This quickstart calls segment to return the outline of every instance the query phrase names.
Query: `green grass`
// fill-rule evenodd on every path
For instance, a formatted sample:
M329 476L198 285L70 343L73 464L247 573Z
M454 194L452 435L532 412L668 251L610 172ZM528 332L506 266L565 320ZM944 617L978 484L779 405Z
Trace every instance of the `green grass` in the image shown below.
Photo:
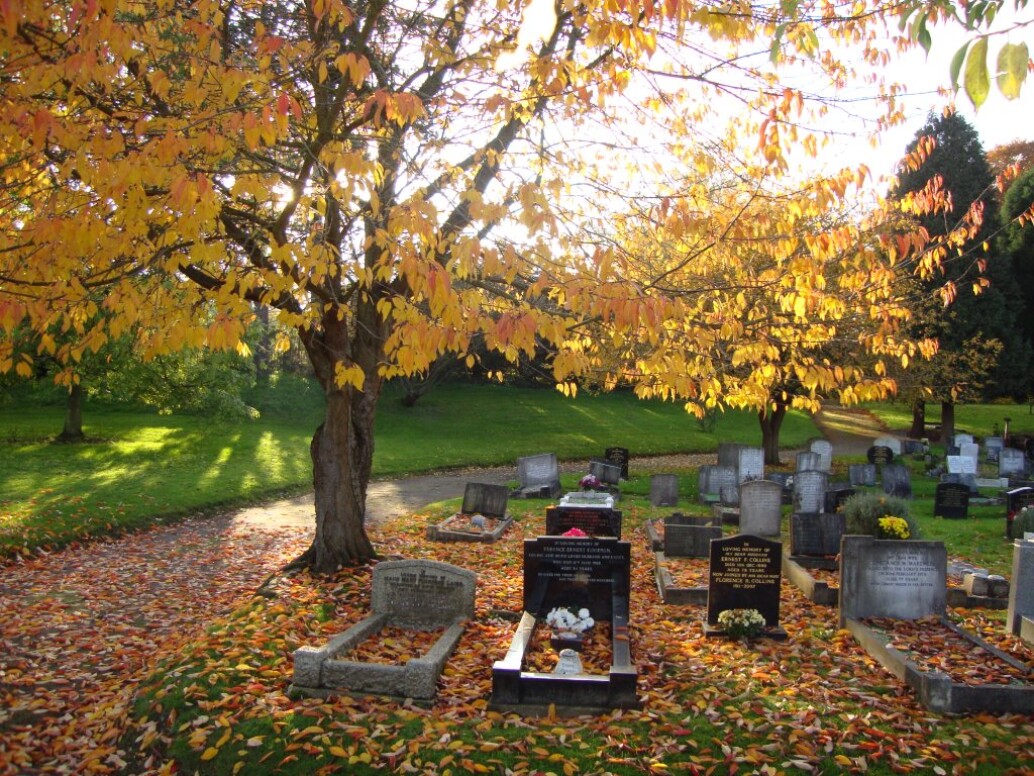
M1003 432L1005 427L1005 418L1009 418L1009 434L1034 435L1034 417L1029 406L1012 404L958 404L955 410L955 424L957 433L968 433L981 437ZM868 404L864 406L891 429L902 430L910 428L912 419L910 406L905 403L886 403L884 404ZM940 403L929 403L926 409L926 424L935 424L940 422Z
M287 381L282 386L248 397L263 412L259 420L225 420L187 415L158 415L150 411L87 404L83 429L91 441L85 444L55 444L51 440L62 429L63 409L58 405L36 406L23 400L0 407L0 557L60 546L79 539L130 530L193 513L266 500L280 495L304 492L311 487L310 436L322 418L321 396L309 384ZM706 434L679 404L639 401L627 392L567 399L555 391L460 385L441 387L411 408L402 407L398 392L389 388L382 399L376 425L375 477L467 466L514 464L518 456L553 451L562 459L588 459L615 445L627 447L636 455L715 450L720 439L758 444L760 431L752 413L729 413L719 418L715 432ZM798 414L787 419L782 436L783 445L796 446L817 433L809 418Z

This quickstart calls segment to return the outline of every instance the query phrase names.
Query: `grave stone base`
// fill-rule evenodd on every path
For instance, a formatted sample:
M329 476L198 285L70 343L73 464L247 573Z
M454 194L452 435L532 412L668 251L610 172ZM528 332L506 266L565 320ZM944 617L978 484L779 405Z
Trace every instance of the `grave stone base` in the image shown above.
M713 505L713 514L716 520L722 525L729 525L738 526L740 521L740 511L738 507L718 504Z
M506 712L514 712L530 716L544 716L554 710L559 715L601 714L617 709L637 709L641 705L636 691L638 675L636 667L631 662L628 623L617 618L612 624L612 662L608 675L586 673L563 675L522 670L525 654L531 643L537 620L533 614L524 612L505 658L494 663L492 671L492 691L489 708Z
M938 671L923 671L902 652L889 645L885 635L867 626L859 620L847 619L844 624L865 650L885 668L904 682L915 692L918 700L926 708L934 712L956 714L978 712L1034 714L1034 684L968 685L955 682L946 674ZM956 627L946 618L943 623L971 641L974 649L986 649L1000 658L1022 667L1022 664L971 634Z
M708 588L706 584L696 587L678 587L672 574L666 566L666 560L663 552L657 551L655 555L655 578L658 590L662 600L665 604L676 605L707 605Z
M426 538L433 541L452 542L472 542L491 543L500 539L512 523L514 519L508 515L505 519L499 520L493 529L480 531L474 528L466 529L449 525L449 519L436 525L428 526L426 533Z
M393 665L355 662L339 658L387 625L389 617L385 614L375 614L366 618L318 648L303 646L294 652L294 680L288 691L293 694L324 698L342 692L366 693L418 700L429 700L434 698L438 681L447 660L463 635L465 623L455 623L447 628L427 653L402 665Z
M834 570L838 567L835 559L813 558L802 556L783 555L783 575L811 601L816 604L827 606L837 606L839 599L839 589L830 587L825 581L817 580L808 572L808 568L817 568L829 570ZM821 561L832 565L807 565L814 561Z

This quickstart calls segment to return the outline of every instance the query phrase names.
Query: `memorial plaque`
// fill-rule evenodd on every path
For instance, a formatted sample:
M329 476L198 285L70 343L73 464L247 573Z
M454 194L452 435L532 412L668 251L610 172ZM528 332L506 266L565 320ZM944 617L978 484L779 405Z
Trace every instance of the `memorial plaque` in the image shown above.
M782 546L780 542L745 534L712 541L710 547L710 567L707 610L707 625L716 626L720 612L732 609L757 609L765 619L767 628L778 627L781 577Z
M933 515L951 519L961 519L968 517L968 506L970 495L970 489L968 485L961 483L941 482L936 486Z
M877 540L870 536L844 535L841 545L840 583L840 625L844 626L845 620L872 617L888 617L902 619L917 619L931 615L943 616L946 610L947 594L947 554L943 542L921 541Z
M846 519L844 513L794 513L790 519L791 554L795 556L829 557L838 555L840 551L840 542L845 530Z
M652 506L677 506L679 496L678 489L678 476L674 474L656 474L651 476L650 485L650 502Z
M896 437L886 436L882 436L873 441L873 446L884 446L890 448L894 456L900 456L903 450L902 441Z
M713 519L692 517L683 515L673 515L664 519L664 545L663 552L666 557L709 557L711 540L722 538L722 530L720 525L715 525Z
M1003 448L999 454L999 474L1001 477L1024 476L1026 473L1026 457L1024 451L1013 448Z
M555 607L588 608L594 620L612 621L614 596L623 598L627 605L630 587L630 562L631 544L610 538L539 537L524 540L524 610L537 616L544 616Z
M877 466L871 463L869 464L850 464L848 468L849 479L851 486L875 486L877 482Z
M604 459L591 459L589 466L589 474L595 477L602 483L609 485L618 485L621 477L621 466Z
M882 467L881 472L881 482L884 493L901 498L910 499L912 494L909 469L905 465L895 464L889 464Z
M856 493L854 488L842 483L836 483L828 486L825 493L824 512L833 513L840 511L845 501Z
M873 445L867 452L868 461L872 464L879 465L883 465L892 463L894 459L894 454L892 448L882 445Z
M621 537L622 519L622 512L608 507L580 506L567 506L562 505L546 508L546 534L552 536L562 535L573 528L577 528L594 537Z
M479 514L494 518L500 519L505 517L509 493L507 486L502 485L479 483L467 483L465 487L464 496L461 508L461 512L466 515Z
M762 448L758 447L742 447L738 453L738 460L737 464L738 474L737 484L741 484L748 481L764 479L764 452Z
M699 467L698 473L699 493L702 501L713 501L719 499L722 487L736 486L736 470L733 466L717 465L704 465Z
M620 467L620 477L625 480L629 480L629 466L630 454L629 449L621 447L610 447L605 449L604 457L607 461Z
M811 471L827 471L821 467L821 455L817 453L809 451L803 451L796 454L796 472Z
M371 605L374 612L387 614L392 625L417 630L433 630L459 620L473 618L476 575L471 571L440 562L427 560L380 561L374 568L371 592Z
M728 466L737 469L739 461L739 450L745 446L743 444L727 442L722 442L718 444L717 457L717 464L720 466Z
M828 475L823 472L813 471L803 471L794 476L794 512L810 512L815 513L823 511L825 503L825 495L828 479Z
M778 483L766 480L754 480L742 484L740 488L740 516L739 521L740 533L760 536L779 537L781 530L782 487Z
M822 439L815 439L810 442L809 447L810 451L820 456L818 470L829 472L832 468L833 448L832 444L828 440Z

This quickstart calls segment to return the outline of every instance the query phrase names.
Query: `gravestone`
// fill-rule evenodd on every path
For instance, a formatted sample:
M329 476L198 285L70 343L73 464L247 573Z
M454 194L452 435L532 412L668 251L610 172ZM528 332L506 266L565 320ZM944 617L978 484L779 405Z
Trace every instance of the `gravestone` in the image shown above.
M903 449L902 441L898 438L884 435L874 440L873 446L878 447L882 446L890 448L894 456L898 456L902 455Z
M790 519L791 556L829 557L838 555L840 551L840 542L845 530L846 519L844 513L794 513Z
M840 625L844 626L846 620L873 617L884 617L913 620L934 614L943 616L946 611L947 587L947 554L943 542L919 541L879 540L863 535L845 535L841 541L840 586Z
M965 445L974 443L974 438L972 434L964 433L956 433L952 441L952 444L961 448Z
M962 519L967 517L970 492L969 486L963 483L940 482L936 487L935 494L933 515L950 519Z
M490 517L500 519L505 517L509 494L508 488L504 485L480 483L466 483L461 509L461 513L467 515L478 513Z
M618 485L621 477L621 469L620 465L607 460L594 458L590 459L589 468L589 474L595 477L602 483L606 485Z
M737 484L740 485L748 481L764 479L764 450L759 447L743 447L738 451L737 466Z
M921 455L929 451L927 445L923 440L907 439L903 441L903 453L906 455Z
M711 540L722 538L721 525L715 525L713 519L687 516L679 514L664 518L664 541L663 552L666 557L709 557Z
M586 608L596 621L611 621L614 613L614 600L619 599L627 607L630 588L630 562L631 544L614 538L549 536L524 540L524 610L541 618L554 608L567 607L575 610Z
M796 459L796 472L811 471L827 471L827 469L823 469L821 465L822 461L821 456L819 453L809 451L797 452Z
M960 455L950 455L946 457L947 470L950 474L965 475L976 475L978 468L978 463L977 459Z
M999 436L993 436L984 438L984 446L987 460L991 462L997 462L999 459L1000 452L1004 447L1004 439Z
M781 580L782 546L780 542L745 534L712 541L710 547L710 567L706 622L710 629L717 629L719 613L733 609L756 609L766 620L766 631L773 635L779 632L779 612Z
M523 457L518 458L517 464L519 487L511 493L511 497L526 498L556 498L561 494L562 490L559 479L559 469L555 453L550 453Z
M959 445L961 457L971 459L974 463L973 473L976 473L976 467L979 461L980 450L980 446L973 442L964 442Z
M651 476L650 485L650 502L652 506L677 506L679 496L678 489L678 476L674 474L656 474Z
M510 490L504 485L481 483L466 483L463 500L459 513L436 525L428 525L426 533L428 539L438 541L494 542L500 539L513 520L505 514ZM485 518L496 520L495 524L490 526Z
M870 463L868 464L850 464L848 468L849 481L852 486L875 486L877 482L877 468L875 464Z
M294 652L293 688L305 694L320 694L339 689L421 699L432 699L445 663L463 634L465 621L474 618L475 606L476 574L469 570L433 560L382 561L374 566L371 587L371 614L319 648L303 646ZM374 636L384 627L396 627L404 630L431 631L443 629L443 633L426 653L399 665L355 662L347 657L362 642Z
M828 472L832 470L833 447L831 443L825 439L815 439L810 442L809 447L810 452L815 453L819 455L819 470Z
M782 493L782 504L793 504L793 475L785 472L769 472L766 479L775 482L780 485Z
M805 471L796 474L794 478L794 496L793 511L817 513L823 511L825 503L825 495L828 479L827 473L816 471Z
M1021 635L1024 618L1034 619L1034 538L1027 540L1023 537L1019 537L1015 540L1011 582L1009 592L1006 625L1007 631L1015 635Z
M1023 508L1034 505L1034 487L1028 486L1022 486L1011 489L1006 492L1006 537L1010 539L1022 539L1023 537L1013 536L1012 523L1016 516Z
M889 495L907 499L912 498L912 493L909 468L900 464L889 464L882 467L881 472L881 482L883 491Z
M619 466L621 479L629 480L629 466L630 454L629 449L622 447L609 447L605 449L604 458L611 463Z
M719 502L720 506L735 507L739 505L739 487L733 483L729 485L723 485L720 490Z
M760 536L779 537L781 529L782 488L778 483L767 480L754 480L743 483L740 488L740 504L739 527L740 533Z
M856 490L852 487L843 483L834 483L827 486L824 502L824 512L833 513L840 511L843 505L851 496L855 495Z
M722 487L736 486L736 470L734 466L720 465L704 465L699 467L698 476L699 497L702 502L709 503L717 502L720 497Z
M867 450L867 458L870 464L883 465L892 463L894 459L894 453L892 448L884 445L874 445Z
M743 444L727 442L720 442L717 451L717 465L731 467L735 470L738 466L739 460L739 450L744 446Z
M622 511L613 509L614 499L612 495L599 492L574 492L566 494L557 505L546 509L546 534L553 536L560 535L574 528L581 530L590 536L607 536L620 538L622 526Z
M999 455L999 476L1004 477L1023 477L1026 473L1026 457L1024 451L1013 448L1004 448Z

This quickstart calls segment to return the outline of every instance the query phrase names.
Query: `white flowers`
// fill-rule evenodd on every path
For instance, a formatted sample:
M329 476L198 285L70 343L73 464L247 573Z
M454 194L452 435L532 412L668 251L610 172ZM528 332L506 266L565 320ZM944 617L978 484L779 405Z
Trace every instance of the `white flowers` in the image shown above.
M719 612L718 623L731 636L735 638L752 638L760 634L767 624L763 615L757 609L730 609Z
M587 608L580 608L577 613L566 607L560 607L550 610L545 619L546 623L556 631L571 631L577 633L583 633L594 626L595 622Z

